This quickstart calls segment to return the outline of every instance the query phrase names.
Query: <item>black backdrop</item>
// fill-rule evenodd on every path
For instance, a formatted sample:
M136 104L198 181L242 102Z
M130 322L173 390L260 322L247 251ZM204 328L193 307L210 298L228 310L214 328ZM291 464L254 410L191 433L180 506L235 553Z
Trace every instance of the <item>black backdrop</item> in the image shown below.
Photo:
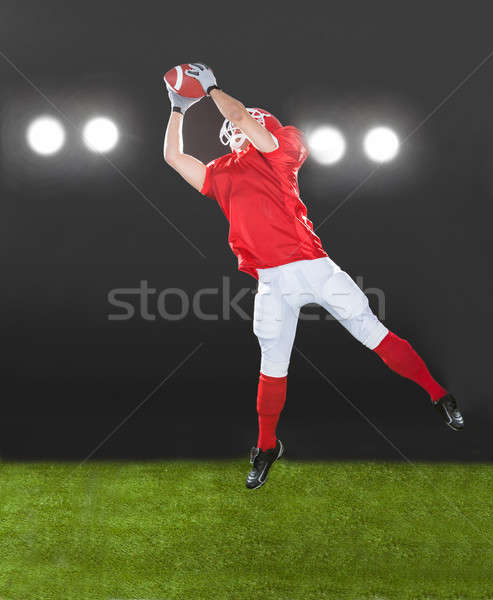
M227 277L233 295L256 281L239 272L226 242L227 224L216 205L187 186L162 160L162 138L169 109L161 75L174 64L197 59L212 65L223 88L249 105L262 106L306 131L325 121L340 127L348 138L347 158L334 167L322 167L309 160L300 173L301 193L316 227L374 168L361 155L361 137L370 126L385 122L404 138L412 133L396 160L382 167L317 230L330 256L369 288L379 288L385 296L385 324L415 345L439 379L452 389L463 406L468 429L461 435L444 429L419 388L387 371L376 356L358 344L336 322L307 320L300 324L290 371L288 399L280 430L293 458L402 458L388 440L410 459L489 460L493 455L488 436L491 422L491 275L492 125L491 110L493 59L485 64L425 122L421 123L493 48L489 29L493 10L488 4L359 2L302 5L217 3L23 2L3 1L0 10L1 255L3 280L0 309L3 345L0 450L3 458L201 457L242 455L256 439L255 398L259 357L250 322L234 314L230 320L109 319L108 314L122 312L109 305L107 293L116 288L136 288L143 280L158 291L178 287L190 297L201 288L220 288L220 294L203 300L206 311L222 313L223 277ZM221 120L211 101L205 100L189 111L185 126L185 149L205 161L225 151L216 137ZM62 112L68 135L65 150L51 158L35 156L26 146L25 129L35 115L58 114L52 103ZM121 130L121 142L107 160L84 150L77 130L89 116L102 113L116 120ZM252 314L253 292L241 299L243 310ZM171 221L200 251L187 242L167 220ZM361 409L380 434L349 403ZM155 309L156 295L149 297L150 311ZM170 298L169 311L180 309ZM121 427L100 445L133 410Z

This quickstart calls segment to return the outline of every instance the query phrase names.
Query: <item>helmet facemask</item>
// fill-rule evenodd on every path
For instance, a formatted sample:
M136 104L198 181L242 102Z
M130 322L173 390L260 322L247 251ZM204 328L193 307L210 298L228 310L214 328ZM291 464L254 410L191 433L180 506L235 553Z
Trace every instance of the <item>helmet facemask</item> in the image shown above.
M246 140L250 141L248 137L235 125L226 118L220 130L219 138L223 145L229 145L232 151L239 151L245 142ZM265 121L264 116L268 116L267 114L255 108L247 108L248 113L260 123L265 128Z

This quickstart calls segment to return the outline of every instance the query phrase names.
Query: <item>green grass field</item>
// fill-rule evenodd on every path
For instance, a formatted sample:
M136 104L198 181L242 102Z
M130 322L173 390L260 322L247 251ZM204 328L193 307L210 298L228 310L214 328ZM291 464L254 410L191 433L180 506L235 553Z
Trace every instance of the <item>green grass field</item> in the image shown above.
M71 464L0 464L0 599L5 600L86 600L99 599L179 600L462 599L493 599L493 467L484 465L410 465L373 463L301 463L284 460L274 466L268 483L256 492L244 489L247 461L214 462L92 463L78 468Z

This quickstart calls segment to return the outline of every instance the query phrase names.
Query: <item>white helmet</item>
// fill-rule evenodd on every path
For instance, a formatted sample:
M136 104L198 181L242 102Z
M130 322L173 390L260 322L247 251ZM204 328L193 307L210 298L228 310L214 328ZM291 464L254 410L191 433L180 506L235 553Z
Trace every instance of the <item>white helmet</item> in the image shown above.
M236 151L240 149L248 138L244 133L229 120L225 119L220 131L219 137L223 145L230 145L231 150ZM248 113L260 123L264 127L270 131L272 131L282 126L280 122L272 115L266 111L256 108L247 108Z

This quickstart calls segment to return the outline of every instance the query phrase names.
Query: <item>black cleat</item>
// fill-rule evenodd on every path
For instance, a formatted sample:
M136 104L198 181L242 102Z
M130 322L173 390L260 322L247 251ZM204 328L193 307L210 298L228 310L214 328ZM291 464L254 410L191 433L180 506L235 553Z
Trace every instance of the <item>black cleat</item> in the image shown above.
M271 465L282 456L284 452L284 447L281 441L278 438L275 448L263 451L256 447L252 447L250 454L250 463L252 464L252 468L247 477L246 486L249 489L256 489L262 486L266 482Z
M458 407L455 399L451 394L447 394L433 404L442 417L447 425L457 432L464 428L464 419Z

